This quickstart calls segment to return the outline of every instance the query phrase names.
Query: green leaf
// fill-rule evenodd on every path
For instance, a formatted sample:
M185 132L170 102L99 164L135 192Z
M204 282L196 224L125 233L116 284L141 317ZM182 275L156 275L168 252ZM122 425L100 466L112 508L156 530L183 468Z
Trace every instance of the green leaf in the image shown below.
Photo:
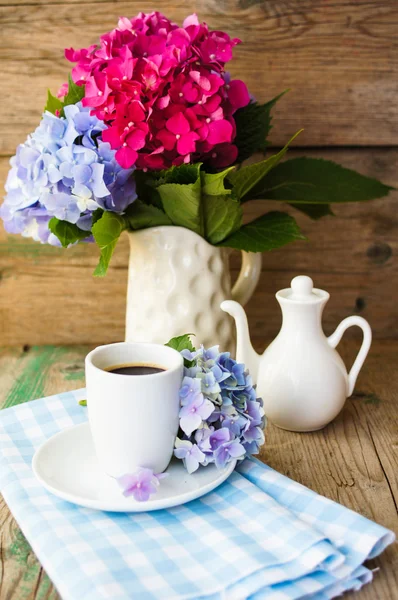
M250 195L252 199L260 198L284 201L294 204L318 204L339 203L370 200L386 196L393 188L382 183L375 179L367 177L331 161L315 158L300 157L286 161L279 165L270 173L261 179L251 191Z
M196 179L194 183L183 184L175 183L165 183L158 186L157 191L161 198L163 209L174 225L185 227L203 236L204 234L204 227L201 202L201 191L200 164L189 166L196 168Z
M159 183L156 178L157 172L145 172L141 170L136 170L134 173L134 177L136 185L136 190L138 198L145 203L154 205L162 210L162 205L160 197L155 187Z
M238 201L227 195L220 195L216 196L206 195L202 197L203 208L205 235L207 241L212 244L217 244L237 230L241 226L242 218L242 207Z
M239 163L245 160L257 152L265 152L268 145L267 139L271 129L271 110L275 104L288 90L286 90L265 104L259 104L256 102L251 102L246 106L237 110L234 114L234 118L236 125L236 135L234 143L238 148L238 155L237 162Z
M80 86L76 85L69 74L68 76L68 92L65 97L61 100L55 97L51 94L50 90L48 90L48 94L47 103L44 110L47 110L53 114L56 114L57 109L62 117L63 115L63 108L68 105L75 104L83 98L85 94L85 86Z
M171 225L172 223L169 217L160 209L155 206L145 203L138 199L136 199L130 206L126 212L126 217L130 227L134 230L165 225Z
M83 399L84 400L81 400L77 403L81 406L86 407L87 405L87 400Z
M122 216L111 212L105 211L103 215L92 227L92 232L96 242L101 251L99 263L94 272L94 276L98 276L102 277L106 274L115 246L121 234L127 227L127 220Z
M305 238L301 233L294 218L285 213L277 212L270 212L242 227L218 245L251 252L263 252L278 248L288 243Z
M228 179L233 186L234 192L239 200L246 201L253 198L249 193L260 181L264 179L268 172L277 165L287 152L289 146L302 130L300 130L294 135L280 152L260 162L248 165L240 169L229 174Z
M207 173L203 171L201 173L202 193L205 194L210 195L231 194L231 188L225 188L225 182L226 176L236 167L229 167L223 171L216 173Z
M85 239L91 235L91 231L84 231L78 228L77 225L53 217L49 222L48 226L50 231L58 238L64 248L66 248L71 245L81 240Z
M173 166L169 169L157 172L156 177L160 183L194 184L197 181L202 163L196 163L194 164L183 164L179 166Z
M75 104L80 101L84 97L85 93L85 86L78 86L72 79L70 75L68 77L68 92L63 101L63 106L72 105L70 104Z
M335 216L331 209L329 204L299 204L289 203L292 207L302 212L314 220L317 220L325 216Z
M55 115L56 115L56 111L57 111L61 112L63 108L63 102L58 98L52 95L52 94L49 89L48 91L47 102L44 108L44 111L47 111Z
M225 187L226 177L235 167L231 167L221 172L213 174L202 171L201 174L204 229L205 238L209 243L214 244L220 242L239 228L242 221L242 210L240 204L232 193L232 189Z
M176 337L175 337L170 340L165 345L178 351L179 352L186 349L191 352L196 351L191 341L190 336L195 334L190 333L186 334Z
M100 208L99 208L92 212L92 225L93 225L103 216L104 212L104 210Z

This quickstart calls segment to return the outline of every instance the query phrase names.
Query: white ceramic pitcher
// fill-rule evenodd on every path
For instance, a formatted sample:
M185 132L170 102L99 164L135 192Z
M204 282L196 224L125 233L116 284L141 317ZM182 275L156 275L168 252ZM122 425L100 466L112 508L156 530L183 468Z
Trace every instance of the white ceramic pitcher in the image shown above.
M244 304L249 300L257 284L261 270L261 254L242 253L242 267L238 278L232 289L228 260L230 250L209 244L205 239L188 229L174 226L160 226L129 233L130 244L126 320L126 341L137 342L166 343L170 338L187 333L195 333L194 345L210 346L219 343L221 350L235 351L235 331L232 320L219 308L223 300L231 298Z
M312 279L305 276L298 276L292 280L291 287L277 292L276 297L282 309L283 321L280 332L276 338L260 357L254 350L250 342L246 315L242 307L236 302L226 301L221 307L235 318L237 329L237 360L247 365L257 386L258 395L263 398L265 414L278 427L294 431L312 431L322 428L337 416L347 399L353 392L357 377L369 350L372 336L370 327L366 320L358 316L352 316L344 319L329 338L324 335L321 322L324 307L329 298L328 292L318 289L314 289ZM349 373L339 355L335 349L347 327L358 326L363 330L363 340L361 348Z

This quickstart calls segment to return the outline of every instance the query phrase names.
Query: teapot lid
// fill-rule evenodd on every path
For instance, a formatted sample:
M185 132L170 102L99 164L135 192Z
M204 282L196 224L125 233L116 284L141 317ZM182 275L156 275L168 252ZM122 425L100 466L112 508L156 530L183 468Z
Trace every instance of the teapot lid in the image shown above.
M308 276L301 275L293 278L291 282L291 287L281 290L276 294L277 298L281 298L292 301L303 303L309 303L318 302L322 300L327 300L329 296L328 292L313 287L313 280Z

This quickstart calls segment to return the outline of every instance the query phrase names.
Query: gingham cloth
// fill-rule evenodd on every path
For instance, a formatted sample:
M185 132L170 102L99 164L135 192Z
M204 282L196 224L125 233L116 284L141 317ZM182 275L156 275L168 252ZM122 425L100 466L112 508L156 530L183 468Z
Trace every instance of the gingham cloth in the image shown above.
M330 599L348 590L357 589L372 579L372 572L361 565L365 560L379 554L395 537L392 532L292 481L256 460L246 459L219 488L198 500L170 509L138 514L108 513L75 506L49 493L36 481L31 468L32 455L42 442L65 427L87 420L86 410L77 404L85 395L84 389L26 403L0 411L0 488L9 507L46 571L65 600L125 600L182 599L235 600L246 599L289 600L301 598Z

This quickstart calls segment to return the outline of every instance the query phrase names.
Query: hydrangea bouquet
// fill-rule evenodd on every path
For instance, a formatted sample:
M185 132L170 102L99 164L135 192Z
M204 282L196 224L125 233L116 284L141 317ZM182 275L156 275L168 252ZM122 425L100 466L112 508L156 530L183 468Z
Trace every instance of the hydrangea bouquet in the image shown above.
M226 69L234 48L241 41L221 31L212 31L194 15L187 17L181 26L156 12L120 19L114 30L101 36L99 43L79 50L67 49L64 56L75 65L56 98L50 92L39 127L17 149L6 184L6 196L0 211L7 231L52 244L67 247L81 241L97 243L102 253L96 275L104 275L121 232L162 225L176 225L191 229L212 244L256 252L270 250L302 237L294 218L283 212L269 212L249 224L242 225L242 206L249 200L270 199L289 203L314 219L330 213L329 203L371 199L386 195L391 188L328 161L300 158L281 162L291 141L279 152L256 163L241 167L242 162L258 151L265 152L271 127L271 110L280 96L262 104L255 101L243 81L232 78Z
M185 370L185 375L180 392L181 409L180 414L180 423L181 437L176 439L174 455L183 461L188 473L196 471L200 465L205 466L214 462L218 468L222 468L232 460L242 460L246 454L256 454L264 441L263 429L265 422L262 400L256 396L251 377L244 364L238 363L231 357L229 352L219 352L218 346L207 349L202 347L198 350L183 350L182 354L189 365Z
M184 376L180 390L179 432L175 444L174 456L181 459L188 473L192 474L201 466L213 464L220 469L232 461L243 460L247 454L257 454L265 439L264 434L265 419L262 400L256 396L251 377L244 364L238 363L231 357L229 352L220 352L218 345L206 350L202 345L198 351L193 346L190 340L190 335L183 335L169 341L167 345L181 352L184 359ZM167 474L156 474L149 468L141 468L131 474L126 474L119 478L118 482L125 496L132 496L139 501L145 501L157 491L160 481Z

